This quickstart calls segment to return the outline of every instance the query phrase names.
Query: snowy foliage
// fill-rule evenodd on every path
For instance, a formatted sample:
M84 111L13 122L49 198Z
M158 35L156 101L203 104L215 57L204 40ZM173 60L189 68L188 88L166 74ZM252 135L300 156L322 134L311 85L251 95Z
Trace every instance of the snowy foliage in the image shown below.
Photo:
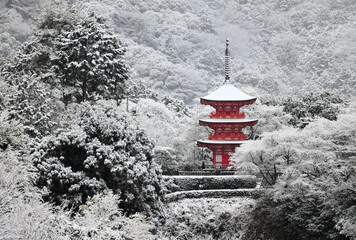
M60 1L56 0L0 0L0 62L1 66L0 83L0 238L11 239L155 239L241 239L356 239L355 188L355 118L355 102L345 108L340 107L355 93L355 3L349 0L276 0L264 1L160 0L148 1L126 0L119 1L111 0ZM161 209L160 172L153 161L153 144L136 125L134 118L157 143L155 151L163 167L193 169L199 167L201 158L208 159L211 153L195 148L195 140L207 137L209 129L198 126L197 119L208 116L211 109L193 105L191 112L183 103L197 103L197 97L203 96L223 83L223 49L226 36L231 39L231 82L239 88L253 86L256 91L254 97L266 92L275 95L283 93L291 98L272 99L243 108L249 118L259 118L258 127L244 130L254 142L244 144L233 157L240 172L256 173L265 178L264 182L273 186L269 194L257 203L257 207L240 199L236 203L236 208L227 200L185 200L167 205L167 222L159 230L159 236L152 236L153 224L140 215L132 214L129 219L121 214L138 212L159 213ZM129 97L131 117L122 113L124 101L118 109L113 103L102 103L91 107L99 99L120 99ZM66 203L77 212L64 212L41 202L41 196L58 204ZM26 155L28 139L24 132L40 141L31 156ZM37 182L42 188L42 193L32 186L31 176L33 159L36 165ZM111 26L125 44L126 51L107 25ZM40 20L35 28L34 19L38 16ZM18 54L14 52L26 41ZM127 82L128 70L133 78ZM334 89L335 95L324 94ZM122 58L125 52L128 65ZM125 91L126 83L132 85Z
M199 105L194 108L189 109L189 115L185 114L185 109L175 105L178 108L170 108L170 106L150 99L140 99L134 107L135 117L141 127L146 129L148 133L156 143L156 147L160 147L167 148L171 155L170 160L167 158L167 165L163 167L167 170L176 170L174 161L178 161L179 169L187 169L185 170L200 168L202 159L211 157L209 152L196 148L196 140L206 137L208 131L205 131L198 123L198 119L205 117L211 112L211 107ZM158 154L168 155L164 151L158 150Z
M7 111L1 111L0 114L0 150L4 151L8 149L20 149L26 141L26 137L23 133L23 126L16 121L12 121L8 120L9 116Z
M245 230L249 212L253 209L255 200L244 198L212 199L206 198L202 198L200 199L186 199L175 202L169 203L167 207L167 218L166 223L159 231L159 235L161 239L240 239L240 238Z
M229 37L231 41L232 74L232 82L239 87L248 85L270 93L301 94L307 92L317 92L336 88L341 94L355 95L355 49L354 45L356 27L352 24L355 20L355 3L349 0L317 0L312 2L303 0L238 1L166 0L145 1L125 0L118 2L114 0L64 1L70 5L79 2L97 13L107 17L111 25L127 45L127 61L131 68L131 76L141 81L162 93L170 92L172 96L181 98L187 103L198 97L206 95L210 90L223 83L223 55L225 38ZM18 43L28 39L33 21L45 1L39 0L25 0L5 1L0 10L4 20L0 32L9 33ZM7 40L1 43L7 45L9 41Z
M276 131L282 129L287 126L288 126L292 118L292 116L283 112L283 106L280 106L281 102L278 101L278 104L274 105L267 105L258 100L255 104L247 106L242 108L242 111L246 113L246 118L250 118L259 119L256 125L252 127L247 127L243 129L243 133L247 134L249 140L259 139L263 133Z
M129 116L120 113L113 102L101 102L100 104L92 106L88 104L74 105L72 110L68 110L71 117L74 113L72 111L77 111L76 117L73 118L74 123L67 128L60 131L56 135L45 137L32 155L38 174L36 185L44 188L47 192L44 198L57 204L65 204L76 209L90 197L98 193L104 193L109 189L120 196L119 206L127 213L144 212L148 214L159 213L161 196L160 175L160 170L153 160L152 143L144 131L138 128Z
M150 223L145 220L144 216L139 214L135 214L128 218L123 216L123 214L117 207L118 199L117 195L110 193L103 195L96 195L88 199L87 203L81 206L78 212L71 222L67 225L67 230L70 234L71 239L128 239L154 239L152 235L149 231L154 228ZM140 226L140 232L133 228L135 226Z
M92 239L120 239L124 238L141 239L155 239L149 231L154 228L152 224L147 221L143 215L135 214L130 217L124 217L122 212L117 207L118 201L118 197L109 192L107 195L96 195L88 200L87 204L81 206L77 215L71 217L69 213L42 202L41 195L31 184L32 177L28 170L30 168L27 162L19 161L18 152L9 150L4 151L0 150L0 222L1 226L0 231L1 239L21 239L58 240L73 239L77 240ZM140 226L140 231L137 231L137 226Z
M18 152L8 149L4 151L0 150L0 226L1 224L0 235L2 239L54 239L61 239L60 236L64 233L60 225L62 222L58 220L58 216L53 213L50 205L42 203L40 194L30 183L31 177L28 171L30 165L18 160Z
M76 9L72 8L65 11L57 9L46 12L38 22L38 27L30 41L26 42L20 51L10 63L6 65L2 72L12 84L16 84L17 79L23 77L34 79L39 79L38 82L50 84L51 89L55 88L61 95L61 99L64 103L77 102L81 102L85 100L95 100L99 98L112 99L119 99L123 98L125 87L125 81L128 77L127 72L127 67L123 59L124 50L121 43L106 25L104 19L96 16L94 13L85 14L85 9Z
M232 73L232 82L236 84L250 85L271 93L281 92L290 94L319 91L323 89L337 89L341 92L352 95L354 91L355 72L352 67L355 62L353 45L355 28L351 23L354 19L355 5L348 0L336 1L330 0L313 2L296 0L288 1L283 0L261 1L236 1L232 2L195 0L191 1L171 1L161 0L150 2L126 0L117 5L109 0L104 3L92 1L86 4L109 14L121 36L130 41L127 54L133 69L133 76L143 80L161 92L171 91L173 96L177 96L189 102L198 96L203 96L210 89L222 83L224 40L227 36L231 39Z
M7 82L0 76L0 111L3 111L6 107L8 105L10 92L11 92L11 88Z
M25 75L18 78L16 83L11 89L15 92L9 96L9 111L11 118L18 120L24 125L26 133L33 137L41 137L52 132L56 128L58 124L57 120L58 114L64 110L64 105L60 99L61 96L56 89L51 89L50 85L46 83L43 83L39 77Z
M173 173L177 171L181 160L178 155L175 149L168 147L158 146L154 148L155 159L159 165L160 164L163 173Z
M56 63L57 67L54 71L58 71L62 79L61 83L66 86L68 92L64 92L64 98L65 102L72 102L73 98L78 102L86 100L96 99L100 96L107 99L118 99L123 98L125 87L125 80L128 78L127 73L127 67L122 58L125 51L122 47L121 43L107 27L103 18L99 18L92 13L89 15L81 17L79 21L63 26L59 34L54 40L56 45L55 50L57 51L54 56L50 56ZM75 10L73 14L79 14ZM45 27L47 22L42 23ZM50 19L48 21L54 20Z
M191 175L186 176L182 175L183 176L176 176L164 176L165 187L166 187L168 192L180 191L197 190L235 189L252 188L256 188L256 177L250 175L246 176L228 175L220 175L216 176L212 175L204 176L189 176Z
M349 227L354 224L356 215L355 208L356 169L355 162L356 151L355 147L356 139L356 130L355 102L343 110L336 121L321 119L311 123L302 130L287 128L274 132L264 134L260 140L245 144L238 148L233 157L236 162L236 167L249 172L257 170L264 178L266 183L274 185L270 193L257 204L257 208L253 212L253 218L246 239L256 239L262 236L272 239L353 239L355 235L354 228Z
M322 117L331 120L336 120L340 105L344 102L341 97L335 94L330 94L329 92L325 92L320 94L315 94L311 93L303 96L298 99L289 98L282 102L283 107L283 111L292 115L293 117L290 121L291 124L295 126L304 127L306 123L304 122L309 122L318 117Z

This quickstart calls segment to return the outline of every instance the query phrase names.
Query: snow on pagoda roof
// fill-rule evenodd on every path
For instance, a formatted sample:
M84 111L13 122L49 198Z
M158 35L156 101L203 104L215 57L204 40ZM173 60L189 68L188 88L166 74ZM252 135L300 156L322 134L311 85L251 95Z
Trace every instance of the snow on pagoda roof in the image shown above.
M259 121L256 119L215 119L211 118L213 119L199 119L199 122L207 123L222 124L226 123L230 124L247 123L253 123Z
M246 94L241 91L231 84L225 84L213 92L206 96L201 98L201 100L223 102L229 102L238 101L236 102L249 101L256 100L256 97L253 97Z
M247 142L249 141L226 141L210 140L198 140L197 142L201 144L216 145L214 144L221 145L239 145Z

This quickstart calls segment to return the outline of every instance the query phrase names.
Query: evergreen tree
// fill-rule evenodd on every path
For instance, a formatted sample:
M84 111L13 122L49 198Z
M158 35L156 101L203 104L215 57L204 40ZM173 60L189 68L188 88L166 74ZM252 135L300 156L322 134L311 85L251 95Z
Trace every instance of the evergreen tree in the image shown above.
M77 106L67 114L71 117L77 111L76 117L72 119L75 123L66 129L53 136L46 136L38 146L32 156L39 175L35 185L47 190L47 194L44 196L45 200L52 201L57 204L65 204L76 209L90 197L98 193L104 193L109 189L120 196L119 206L127 213L143 212L150 214L159 212L162 193L160 183L160 170L153 160L153 144L147 136L145 132L137 127L129 116L121 114L114 104L100 103L98 105L92 106L88 104L84 104Z
M62 101L67 104L71 102L81 102L87 100L96 100L101 98L108 99L122 99L125 91L125 81L128 77L127 72L128 70L123 58L125 51L121 43L105 23L104 19L97 16L93 13L88 14L84 14L84 10L76 10L73 8L63 12L50 10L44 14L39 22L33 38L28 42L24 44L21 50L11 63L7 64L2 72L13 85L17 84L18 78L25 75L30 76L39 77L42 82L49 83L52 88L56 88L60 90L62 94Z
M41 78L34 76L28 76L26 75L17 79L17 85L12 88L16 89L10 98L9 110L10 118L18 119L24 126L25 133L34 138L43 136L51 133L58 124L58 120L57 120L59 113L64 110L64 103L60 100L61 96L57 89L51 89L48 83L41 82Z
M32 39L26 43L12 61L8 62L2 69L1 74L15 93L9 97L9 109L11 117L21 120L25 127L26 132L33 137L39 137L51 133L58 124L57 118L64 109L66 105L72 102L94 101L98 99L122 99L125 91L125 81L128 77L127 72L127 67L123 59L124 50L120 42L106 25L104 20L94 14L85 15L82 10L73 9L67 10L49 10L42 16Z

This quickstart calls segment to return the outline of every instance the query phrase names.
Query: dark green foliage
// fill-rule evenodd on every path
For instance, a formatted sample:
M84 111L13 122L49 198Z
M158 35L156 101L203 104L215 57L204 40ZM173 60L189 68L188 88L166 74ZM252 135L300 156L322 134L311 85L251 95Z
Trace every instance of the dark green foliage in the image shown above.
M123 99L125 90L125 82L128 77L127 73L128 69L123 59L125 50L114 34L105 24L104 20L92 13L87 15L83 10L48 10L40 19L37 28L32 39L24 44L18 54L1 69L1 74L10 86L14 93L9 96L9 108L11 117L19 120L24 124L26 132L32 137L41 137L51 133L59 124L57 120L59 114L65 109L65 105L73 102L94 101L101 99Z
M4 68L2 72L13 85L17 84L19 78L27 75L33 78L39 78L41 82L50 84L50 89L57 88L61 93L61 100L67 104L71 102L81 102L86 100L109 99L123 99L125 88L125 81L128 77L127 72L128 70L123 58L125 51L120 42L109 28L105 24L105 20L93 14L85 14L83 10L79 10L69 9L64 12L54 11L48 11L39 22L33 38L24 45L16 57L8 64Z
M256 207L252 212L252 218L248 229L244 236L244 239L249 240L261 239L280 240L309 240L324 240L328 239L341 240L349 239L338 231L335 226L336 226L335 218L336 212L332 209L327 207L317 195L310 195L306 196L300 195L296 195L286 198L273 199L273 195L268 194L258 202Z
M338 115L340 106L344 104L344 101L337 93L323 92L315 94L313 93L308 93L302 96L298 97L280 97L272 95L267 95L262 97L261 100L262 104L276 106L283 106L283 111L292 115L292 118L289 122L289 124L302 128L306 126L310 122L319 117L325 118L333 121L337 120Z
M283 111L290 114L294 117L290 122L292 125L302 127L313 119L317 117L322 117L333 121L337 120L337 116L339 111L339 105L344 102L340 97L327 92L319 94L310 93L298 99L289 98L281 103L284 107Z
M58 124L57 119L58 115L64 108L63 104L59 99L58 92L50 89L50 85L42 82L38 77L29 77L25 76L18 79L16 86L12 87L16 90L9 98L9 107L10 117L18 120L24 125L24 129L27 134L32 137L40 137L50 133L56 128Z
M107 27L103 19L91 14L85 20L80 20L74 24L66 25L65 31L61 32L56 39L56 45L57 55L55 60L58 73L61 76L62 84L72 90L64 94L64 102L72 102L74 98L78 102L86 100L94 100L100 96L106 99L119 99L124 97L125 81L128 78L127 73L127 67L122 58L125 51L122 47L120 42Z
M127 92L127 95L130 101L137 103L141 98L151 99L156 101L160 100L159 99L158 93L154 91L149 87L148 87L141 81L130 82L126 92Z
M144 212L148 214L160 212L160 200L162 196L160 181L160 170L154 162L152 150L153 144L146 135L144 131L138 128L129 117L118 113L119 110L112 106L105 104L93 106L88 105L80 106L76 123L69 128L60 132L56 135L45 137L32 156L38 172L36 186L48 190L43 199L59 204L66 204L70 207L76 209L88 199L98 193L105 192L109 189L120 196L119 206L127 213Z

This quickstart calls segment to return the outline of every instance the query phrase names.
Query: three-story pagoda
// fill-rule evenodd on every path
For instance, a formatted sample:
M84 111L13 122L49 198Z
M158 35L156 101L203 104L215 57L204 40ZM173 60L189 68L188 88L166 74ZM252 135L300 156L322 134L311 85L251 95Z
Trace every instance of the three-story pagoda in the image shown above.
M212 112L209 119L200 119L199 121L200 125L209 127L214 130L214 133L210 135L208 140L198 140L197 143L199 147L207 147L213 151L213 166L217 169L225 169L231 166L229 159L231 154L235 152L235 148L238 147L247 140L247 136L242 133L242 129L248 126L253 126L257 123L258 119L246 119L244 113L240 110L244 105L252 104L256 101L256 97L249 96L238 89L229 83L230 77L229 40L226 40L225 63L225 84L207 96L201 98L201 104L210 105L215 108L215 112Z

